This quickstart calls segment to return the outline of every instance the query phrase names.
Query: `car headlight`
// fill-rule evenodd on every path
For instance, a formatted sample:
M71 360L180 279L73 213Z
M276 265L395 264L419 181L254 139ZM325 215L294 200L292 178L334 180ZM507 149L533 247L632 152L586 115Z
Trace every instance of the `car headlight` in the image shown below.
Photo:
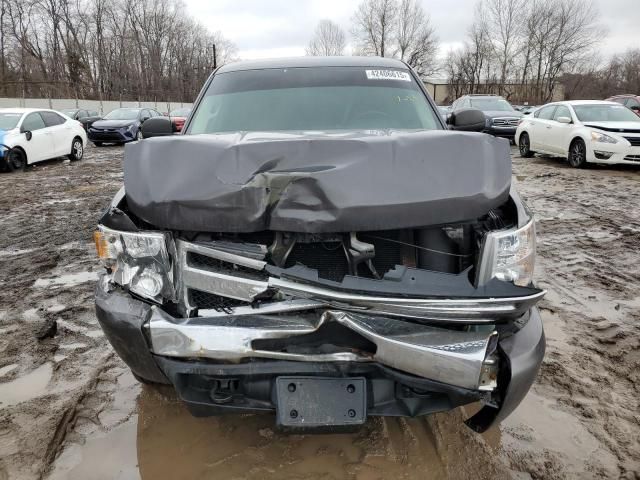
M603 143L608 143L613 144L618 143L616 139L608 135L598 132L592 131L591 133L591 137L592 141Z
M98 256L109 273L110 280L134 293L158 303L162 303L163 299L170 300L175 300L175 290L173 280L173 271L171 258L168 247L171 239L168 234L157 232L125 232L113 230L100 225L94 235Z
M536 243L535 224L533 219L520 229L491 232L486 235L480 268L479 283L484 283L493 278L505 281L510 281L519 286L527 286L532 282L536 252Z

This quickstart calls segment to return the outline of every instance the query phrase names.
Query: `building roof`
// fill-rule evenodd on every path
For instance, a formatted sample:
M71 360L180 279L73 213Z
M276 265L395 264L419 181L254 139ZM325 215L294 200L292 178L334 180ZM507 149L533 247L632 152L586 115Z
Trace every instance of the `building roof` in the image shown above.
M332 57L312 56L307 56L303 57L279 58L274 59L256 60L236 62L222 66L218 69L218 73L225 73L235 71L265 69L293 68L300 67L377 67L396 68L408 70L407 65L397 59L370 56L372 57L354 56L336 56Z

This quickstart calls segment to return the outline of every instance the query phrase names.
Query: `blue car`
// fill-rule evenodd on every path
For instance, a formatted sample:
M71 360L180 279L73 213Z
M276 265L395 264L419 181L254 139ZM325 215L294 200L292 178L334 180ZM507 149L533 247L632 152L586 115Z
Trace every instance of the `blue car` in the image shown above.
M140 128L143 122L152 117L163 116L158 112L149 108L119 108L112 111L100 120L95 121L88 129L88 137L96 146L100 146L104 143L115 143L120 144L135 140L142 139Z

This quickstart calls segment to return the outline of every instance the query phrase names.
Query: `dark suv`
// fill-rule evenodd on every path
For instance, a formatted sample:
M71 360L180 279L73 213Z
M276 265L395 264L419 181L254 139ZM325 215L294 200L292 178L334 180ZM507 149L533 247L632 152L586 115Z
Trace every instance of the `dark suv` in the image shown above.
M269 411L277 413L277 424L288 429L339 429L361 425L369 415L419 416L478 401L484 406L466 423L480 432L509 414L528 392L543 358L546 341L536 304L545 294L532 283L536 244L533 218L511 184L511 153L506 140L467 130L484 128L484 115L475 109L452 113L446 125L416 73L400 61L374 57L311 57L231 64L217 69L205 84L180 135L174 135L170 118L151 118L142 126L144 140L125 145L124 185L101 218L94 238L104 270L96 289L97 318L113 347L141 382L172 384L194 415Z
M462 96L453 103L452 108L453 111L465 108L472 108L480 110L485 114L486 122L483 132L496 136L506 138L513 141L518 124L520 120L524 115L520 112L515 110L507 100L500 96L493 95L473 94Z

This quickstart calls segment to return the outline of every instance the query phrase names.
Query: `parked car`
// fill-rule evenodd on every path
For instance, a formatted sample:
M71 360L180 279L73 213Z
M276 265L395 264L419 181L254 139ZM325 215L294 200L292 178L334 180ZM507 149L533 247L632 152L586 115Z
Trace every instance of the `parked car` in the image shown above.
M185 122L191 111L191 108L179 108L181 109L176 109L170 112L169 115L174 125L176 132L180 132L183 127Z
M629 108L633 111L640 117L640 95L628 94L619 95L613 96L605 100L612 101L624 105Z
M525 105L527 106L523 106L518 110L524 115L529 115L535 111L538 107L536 106Z
M11 171L23 169L28 165L41 161L58 157L65 156L74 161L82 159L87 139L86 134L80 123L52 110L27 108L5 108L0 110L0 158L3 169Z
M82 125L86 132L90 126L96 121L102 118L97 111L93 110L81 109L64 109L59 112L64 114L70 118L79 121Z
M143 125L144 139L125 149L124 186L101 217L94 239L104 269L96 290L96 316L113 347L141 382L171 384L195 415L274 411L279 425L292 429L343 428L362 424L369 415L419 416L479 401L484 407L466 423L480 432L510 414L528 392L544 356L545 338L536 303L545 294L532 283L535 255L535 221L511 184L511 151L505 140L469 130L484 128L484 113L471 109L454 112L446 125L415 71L399 60L375 57L309 57L228 64L216 70L204 85L181 135L174 135L170 118L152 118Z
M609 164L622 163L640 165L640 119L629 108L614 102L584 100L551 103L540 108L531 116L526 118L518 128L516 135L520 153L524 157L530 157L537 152L567 158L570 165L574 167L582 167L591 162Z
M455 111L464 108L473 108L481 110L486 115L486 123L484 132L495 136L507 138L513 140L518 123L523 116L521 112L516 111L503 97L495 95L472 94L462 96L452 104L452 110Z
M100 146L104 143L124 143L143 138L139 127L148 119L160 116L162 115L153 109L147 108L119 108L112 111L101 119L94 122L88 130L88 137L96 146Z
M449 118L448 117L451 112L452 111L451 106L437 106L438 110L442 117L445 121Z

